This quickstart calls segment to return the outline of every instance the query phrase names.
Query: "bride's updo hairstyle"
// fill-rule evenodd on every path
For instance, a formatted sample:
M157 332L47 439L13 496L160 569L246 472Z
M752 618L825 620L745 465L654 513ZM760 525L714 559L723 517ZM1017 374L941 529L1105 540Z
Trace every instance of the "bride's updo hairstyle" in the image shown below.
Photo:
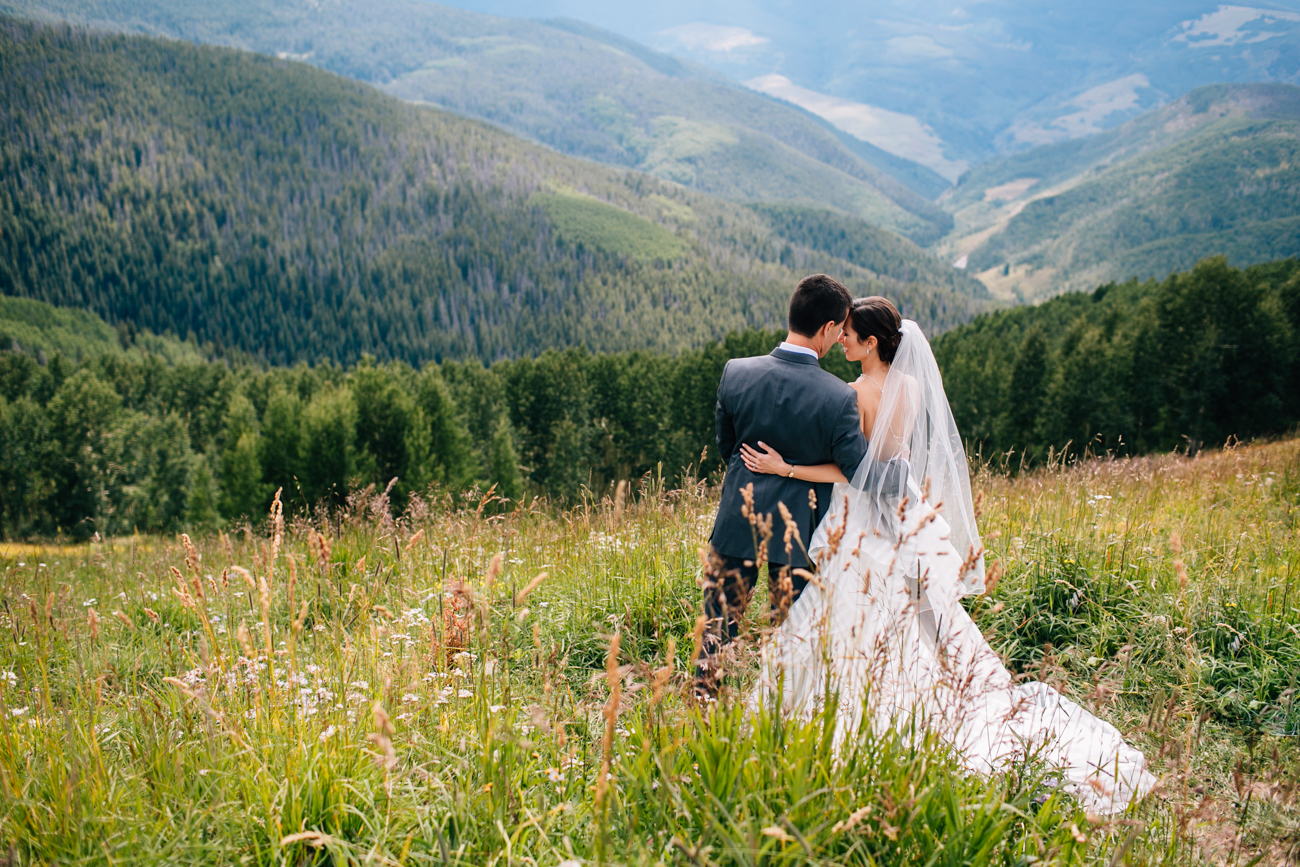
M849 314L849 324L860 342L873 335L878 341L877 347L880 359L887 364L892 363L902 338L901 328L903 319L896 307L887 299L879 295L854 299Z

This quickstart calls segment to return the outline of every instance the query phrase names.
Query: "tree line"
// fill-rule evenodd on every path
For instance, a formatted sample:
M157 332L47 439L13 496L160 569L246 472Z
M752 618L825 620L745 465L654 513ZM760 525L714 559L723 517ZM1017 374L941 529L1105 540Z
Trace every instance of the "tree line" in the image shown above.
M658 472L672 480L689 466L715 468L713 401L722 367L729 358L771 351L783 333L751 330L698 350L668 356L636 352L595 355L583 349L550 350L535 358L502 361L488 368L477 361L432 363L418 370L403 362L378 363L368 358L349 369L331 364L273 369L215 361L169 364L157 355L106 354L74 363L57 354L42 365L27 352L0 352L0 529L5 537L110 535L221 526L261 520L278 488L289 512L341 505L350 492L367 485L388 486L395 509L404 507L411 496L454 496L491 489L509 505L536 495L571 503L587 489L602 495L614 481Z
M588 491L603 496L615 482L657 472L672 480L689 467L706 474L721 469L714 446L714 401L725 361L771 351L784 332L750 329L699 349L669 355L635 352L596 354L579 347L485 365L477 361L432 363L418 369L401 361L267 368L226 360L169 362L157 354L103 354L74 362L56 353L43 364L26 352L0 351L0 530L6 538L174 531L260 520L277 488L290 512L341 505L350 492L368 485L387 486L395 509L417 496L458 496L492 488L507 506L537 495L570 504ZM1161 282L1129 282L983 316L933 342L958 425L972 452L1036 463L1050 452L1195 450L1228 441L1284 432L1300 421L1300 261L1290 260L1238 270L1217 257ZM822 366L847 380L857 374L839 351L831 352Z
M1105 284L1092 292L1065 294L1038 306L1016 308L985 315L936 339L934 346L959 430L971 449L989 457L1002 456L1014 466L1039 463L1049 452L1134 454L1181 449L1191 453L1229 441L1286 432L1300 422L1300 261L1292 258L1236 270L1221 256L1204 259L1188 272L1172 274L1164 280Z

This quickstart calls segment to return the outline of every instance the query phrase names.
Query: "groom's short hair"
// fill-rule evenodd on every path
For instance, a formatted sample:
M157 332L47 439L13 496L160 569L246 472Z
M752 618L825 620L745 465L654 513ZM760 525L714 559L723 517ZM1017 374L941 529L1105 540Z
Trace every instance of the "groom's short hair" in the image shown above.
M828 322L841 322L847 317L852 301L851 295L845 286L830 276L823 274L813 274L802 279L798 284L790 300L788 324L790 330L805 337L813 337Z

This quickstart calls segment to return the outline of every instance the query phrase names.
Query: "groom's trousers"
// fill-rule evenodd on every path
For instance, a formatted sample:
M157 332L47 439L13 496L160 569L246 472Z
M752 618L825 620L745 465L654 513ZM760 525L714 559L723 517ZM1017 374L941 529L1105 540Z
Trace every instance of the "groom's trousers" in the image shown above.
M713 553L714 575L706 575L704 606L707 621L700 655L696 667L696 690L711 695L715 693L722 674L717 668L718 657L722 649L737 636L740 618L748 608L759 577L759 571L754 561ZM807 578L790 573L791 593L788 604L792 604L799 597L807 583ZM769 582L778 577L785 564L768 563ZM768 609L775 614L782 601L774 592Z

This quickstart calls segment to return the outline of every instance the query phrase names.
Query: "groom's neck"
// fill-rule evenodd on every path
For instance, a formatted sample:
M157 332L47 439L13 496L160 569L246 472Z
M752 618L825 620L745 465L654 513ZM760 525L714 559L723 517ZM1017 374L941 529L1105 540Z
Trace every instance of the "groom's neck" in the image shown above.
M808 337L789 331L785 340L786 343L806 348L818 353L820 358L821 353L821 348L815 344L815 338Z

